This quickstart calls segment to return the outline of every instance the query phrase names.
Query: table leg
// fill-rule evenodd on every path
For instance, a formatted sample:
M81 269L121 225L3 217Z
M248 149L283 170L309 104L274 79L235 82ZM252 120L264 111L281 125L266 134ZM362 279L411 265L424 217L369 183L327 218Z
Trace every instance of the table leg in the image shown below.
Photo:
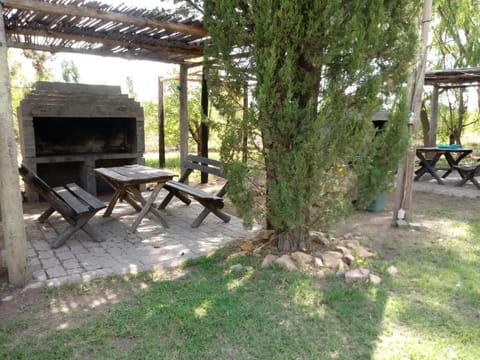
M144 218L149 211L151 211L157 216L164 227L168 227L168 225L164 219L160 215L156 210L156 214L152 206L164 184L165 183L158 183L155 187L147 201L145 201L140 193L140 196L144 204L142 209L137 217L133 223L130 230L132 233L135 232L142 219Z
M418 171L417 169L416 175L414 179L416 181L423 175L427 172L431 174L436 180L438 183L443 185L444 183L440 176L438 174L435 169L435 165L436 163L439 159L440 155L436 154L433 159L429 160L425 158L425 157L422 153L418 153L416 154L420 161L421 167Z
M103 217L109 217L112 213L115 205L122 194L122 191L119 189L117 189L114 194L108 206L103 215Z
M446 152L448 153L445 153L445 157L450 167L451 168L444 173L446 174L443 174L442 178L446 178L454 169L454 166L459 164L459 162L469 154L471 153L469 152L463 152L456 158L454 158L450 152Z

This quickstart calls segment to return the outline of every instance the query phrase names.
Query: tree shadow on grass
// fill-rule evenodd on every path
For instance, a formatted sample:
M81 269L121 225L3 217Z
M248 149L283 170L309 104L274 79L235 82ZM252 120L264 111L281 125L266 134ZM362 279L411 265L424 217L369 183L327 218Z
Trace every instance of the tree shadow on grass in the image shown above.
M15 345L2 344L0 354L15 354L14 358L51 358L140 359L365 359L371 358L380 332L387 292L383 287L375 288L365 284L346 286L340 278L333 276L326 279L318 279L300 272L286 272L279 269L261 269L259 259L249 256L242 256L227 260L220 253L209 258L201 258L190 263L192 270L182 277L174 280L152 281L147 289L135 295L133 299L113 305L107 310L80 326L66 330L56 330L39 340L39 336L28 336ZM244 267L239 271L233 271L229 268L235 263L242 263Z

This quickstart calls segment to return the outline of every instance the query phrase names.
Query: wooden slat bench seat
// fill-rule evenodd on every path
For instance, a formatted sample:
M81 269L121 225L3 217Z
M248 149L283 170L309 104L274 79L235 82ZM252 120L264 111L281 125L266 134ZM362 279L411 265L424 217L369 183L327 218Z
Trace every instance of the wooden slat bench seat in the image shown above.
M95 231L87 222L100 210L106 207L104 203L74 183L70 183L64 186L52 188L34 173L23 165L20 165L19 172L26 184L39 194L50 206L37 220L43 224L55 211L59 212L70 225L60 234L56 238L50 245L53 248L58 248L77 231L81 229L91 236L96 241L102 241Z
M195 170L197 170L203 173L210 174L226 179L226 177L221 170L221 163L218 161L198 156L188 155L185 161L182 162L182 167L185 171L178 181L171 180L166 183L164 188L169 192L165 198L159 206L160 209L164 209L175 195L178 198L189 206L191 200L187 197L190 196L200 203L204 208L197 218L192 222L191 227L195 228L199 226L210 212L214 214L225 222L230 222L230 216L220 210L224 207L224 197L226 190L226 182L216 194L209 193L186 184L191 173Z
M475 178L475 176L480 174L480 164L467 164L463 165L455 165L454 167L459 173L462 178L462 180L456 185L460 186L464 185L467 181L471 181L479 190L480 188L480 184Z

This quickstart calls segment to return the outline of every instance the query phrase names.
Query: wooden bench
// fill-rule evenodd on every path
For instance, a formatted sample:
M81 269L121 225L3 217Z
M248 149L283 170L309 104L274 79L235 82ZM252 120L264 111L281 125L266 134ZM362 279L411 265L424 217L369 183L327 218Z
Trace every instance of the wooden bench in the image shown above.
M50 245L53 248L58 248L77 231L82 229L96 241L104 241L96 233L92 227L87 223L98 211L107 207L104 203L74 183L63 186L52 188L34 173L23 165L20 165L19 172L25 182L45 200L50 206L38 219L39 222L43 223L57 210L70 225L60 234L56 238Z
M226 191L227 181L223 186L216 194L211 194L200 189L198 189L186 184L191 173L195 170L197 170L203 173L210 174L226 179L226 177L221 170L221 163L218 161L198 156L188 155L185 161L182 162L182 167L185 171L178 181L171 180L164 185L164 189L170 191L159 206L159 209L164 209L174 196L178 198L186 204L189 205L191 201L186 195L189 195L199 202L204 208L198 217L192 223L190 227L197 228L211 211L214 214L225 222L230 222L230 216L220 210L224 207L224 195Z
M467 164L463 165L455 165L454 167L459 173L462 178L462 180L456 185L460 186L464 185L467 181L471 181L479 190L480 188L480 184L475 178L476 175L480 174L480 164Z

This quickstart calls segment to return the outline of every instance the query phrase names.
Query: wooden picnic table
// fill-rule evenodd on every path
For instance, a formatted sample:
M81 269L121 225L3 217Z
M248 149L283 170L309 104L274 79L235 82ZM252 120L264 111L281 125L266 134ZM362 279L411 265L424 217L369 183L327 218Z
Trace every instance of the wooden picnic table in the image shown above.
M111 215L118 200L124 200L140 213L131 226L131 231L135 232L142 219L150 212L157 218L164 227L168 227L167 223L163 218L160 213L153 205L160 191L168 180L172 180L176 174L166 171L142 165L126 165L126 166L103 168L98 168L94 169L95 174L101 178L115 190L114 194L103 216L107 217ZM146 201L138 187L149 183L155 183L156 185Z
M434 177L439 184L444 184L443 179L447 177L452 172L462 159L463 159L474 150L470 148L454 148L432 147L416 147L416 155L420 162L420 166L415 172L415 181L419 180L424 174L428 173ZM445 172L441 177L438 173L439 168L435 166L442 156L447 160L448 167L443 169Z

